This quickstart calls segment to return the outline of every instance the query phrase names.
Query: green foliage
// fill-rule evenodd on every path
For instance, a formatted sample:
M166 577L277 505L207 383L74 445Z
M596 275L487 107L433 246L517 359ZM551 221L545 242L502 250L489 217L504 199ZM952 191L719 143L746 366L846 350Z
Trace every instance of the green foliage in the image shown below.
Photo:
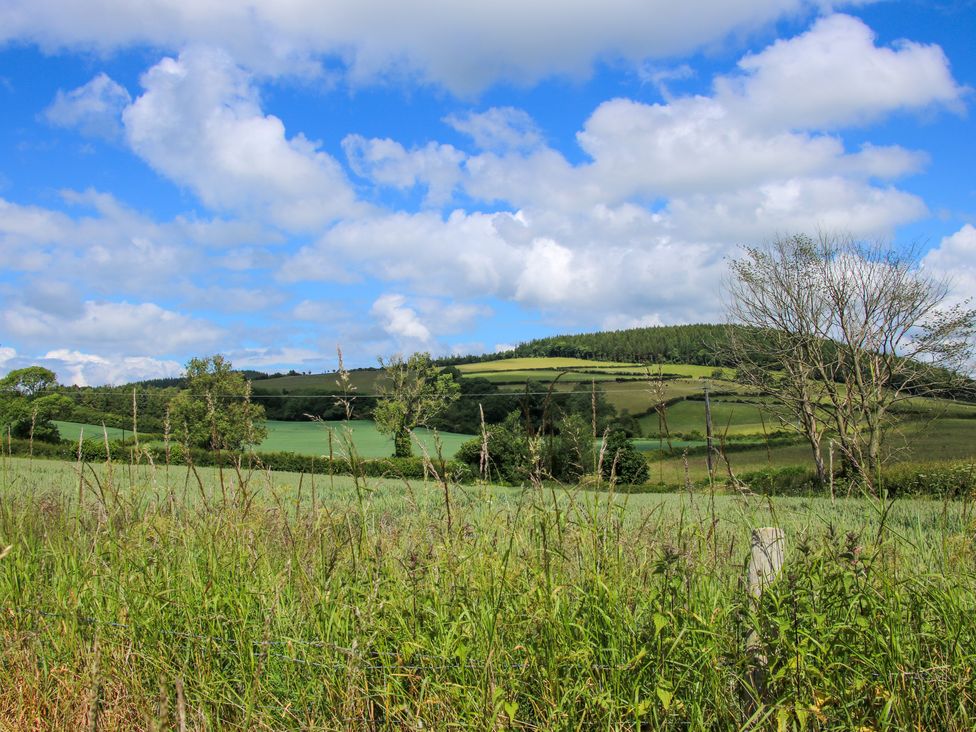
M879 486L891 498L911 498L926 497L944 499L973 498L976 494L976 464L971 460L941 462L906 462L883 467ZM739 478L752 491L772 496L808 496L825 495L830 488L818 484L816 473L812 469L799 466L790 466L743 473ZM855 480L837 476L834 483L835 493L841 495L860 495L861 489Z
M380 387L382 395L374 410L374 419L380 432L394 436L394 457L410 457L413 451L409 431L418 426L427 426L451 403L458 399L460 388L453 375L434 365L428 353L415 353L406 360L397 355L384 365L386 378Z
M70 402L60 394L51 392L57 385L56 374L43 367L33 366L12 371L0 380L0 427L14 437L31 439L44 442L57 442L60 438L54 419L70 408Z
M606 480L614 479L618 482L631 485L637 485L647 482L649 471L646 459L629 440L623 430L609 433L606 440L602 465L602 475Z
M490 481L511 485L519 484L528 478L531 465L528 441L517 412L512 414L501 424L485 425L486 439L480 435L462 444L455 455L456 460L467 465L474 475L483 476Z
M805 496L822 495L826 492L818 479L815 471L810 468L799 466L789 466L746 472L739 476L739 480L751 491L765 495L774 496Z
M433 419L433 425L439 429L453 432L473 434L480 432L482 413L487 424L496 424L502 422L507 415L518 408L519 395L502 392L498 385L486 379L477 377L464 377L459 379L454 375L460 390L458 399L449 405Z
M217 450L239 450L258 443L265 437L264 408L250 401L250 386L241 373L233 371L230 362L219 354L204 358L194 358L187 364L185 376L187 385L170 403L170 420L174 436L186 445Z

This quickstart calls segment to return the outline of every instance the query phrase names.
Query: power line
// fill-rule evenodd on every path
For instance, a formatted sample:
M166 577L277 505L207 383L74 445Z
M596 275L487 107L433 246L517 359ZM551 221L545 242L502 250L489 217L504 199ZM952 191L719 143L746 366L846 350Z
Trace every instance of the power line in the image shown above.
M362 393L358 392L347 394L339 392L293 394L289 393L275 394L262 393L249 395L249 400L275 399L329 398L333 399L382 398L390 395L382 393ZM508 397L588 394L588 392L555 388L541 391L505 391L470 393L460 393L460 398L471 397L483 398L488 397ZM132 392L92 392L72 391L69 386L56 389L41 390L45 393L60 393L70 396L79 396L89 394L104 398L106 396L132 400ZM244 400L245 396L235 393L209 393L189 396L204 399L211 398ZM637 388L604 388L597 382L600 393L627 393L642 390ZM136 397L151 397L158 398L165 395L152 391L136 391ZM589 387L591 382L581 381L577 382L562 382L562 386L577 384ZM643 384L647 382L633 378L634 383ZM696 377L690 377L686 380L694 380Z

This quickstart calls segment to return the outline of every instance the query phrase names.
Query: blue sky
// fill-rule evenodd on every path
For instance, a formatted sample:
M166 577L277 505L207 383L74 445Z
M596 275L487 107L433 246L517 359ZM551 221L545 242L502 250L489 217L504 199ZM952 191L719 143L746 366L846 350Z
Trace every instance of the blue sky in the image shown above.
M335 368L337 344L355 366L398 351L483 352L551 333L720 320L726 261L739 247L797 231L825 230L924 246L923 267L935 277L952 277L954 301L976 295L976 155L972 117L976 79L976 2L845 2L801 0L702 0L684 4L646 0L394 3L388 0L225 3L217 0L88 1L6 0L0 17L0 372L42 362L68 383L96 384L178 374L187 358L221 351L240 367L318 371Z

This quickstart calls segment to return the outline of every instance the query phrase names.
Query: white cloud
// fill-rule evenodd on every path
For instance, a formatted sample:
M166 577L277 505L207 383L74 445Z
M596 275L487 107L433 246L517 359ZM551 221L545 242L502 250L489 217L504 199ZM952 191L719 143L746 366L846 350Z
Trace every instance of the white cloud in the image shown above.
M406 304L406 299L403 295L395 294L385 294L376 299L371 308L371 313L379 322L384 331L392 337L401 347L405 347L409 350L429 349L433 341L433 337L431 331L421 320L417 312Z
M193 349L213 346L222 334L221 330L208 322L166 309L152 303L102 302L86 301L75 313L68 315L55 314L25 305L13 304L6 307L0 315L0 325L4 332L24 343L57 343L70 350L95 351L103 355L153 355L185 352Z
M425 204L440 206L450 201L453 191L461 176L460 164L466 156L451 145L433 143L408 151L399 143L389 139L367 139L359 135L349 135L343 139L342 146L352 169L357 175L382 185L408 190L417 184L427 186Z
M65 384L83 386L107 384L121 384L156 378L173 378L182 375L184 368L180 363L170 360L163 360L141 356L131 356L117 357L109 359L99 355L66 349L58 349L49 352L35 361L57 373L59 382Z
M365 0L340 2L255 0L246 4L179 0L148 0L138 3L95 0L80 4L63 0L11 0L0 7L0 40L33 41L52 51L66 47L110 51L142 44L172 50L195 44L223 47L237 62L262 73L315 73L323 56L341 59L353 81L368 82L377 78L404 77L429 81L462 93L475 91L502 79L527 84L554 74L585 77L596 60L624 58L636 65L646 58L662 58L692 51L820 6L815 0L706 0L678 5L667 0L606 0L600 3L567 3L554 0L497 0L491 3L459 3L454 0L431 0L422 6L388 0Z
M896 226L919 219L927 213L927 208L920 197L892 188L880 188L838 177L797 178L773 182L713 196L693 195L670 200L669 212L672 225L685 236L712 241L754 242L768 238L778 233L800 231L813 232L819 229L848 232L859 237L890 235Z
M574 266L573 254L569 249L550 239L539 239L534 241L526 256L525 265L517 282L515 297L521 301L542 304L556 304L571 298L578 292L580 273L580 269Z
M864 123L896 110L924 108L931 105L957 107L964 90L953 80L948 60L940 47L903 40L888 48L875 46L875 35L861 20L837 13L821 19L808 31L794 38L779 40L759 53L745 56L738 64L743 74L717 79L716 84L717 96L726 105L760 124L780 128L821 129Z
M341 222L313 245L304 247L282 265L281 277L297 280L332 280L335 275L337 257L356 264L357 268L387 281L408 281L421 292L440 295L450 294L459 296L493 293L504 287L518 254L499 234L495 221L511 218L508 214L486 214L455 211L445 219L433 212L400 213L359 221Z
M138 298L168 296L194 278L206 279L218 276L222 270L238 268L244 258L235 250L226 250L235 243L258 239L274 244L277 240L259 225L240 222L180 217L161 223L124 205L112 195L90 190L60 192L68 211L22 205L0 198L0 248L4 253L4 267L12 274L34 273L30 283L60 283L88 293L116 297L123 295ZM24 295L32 294L26 283L20 287ZM258 264L256 254L249 264Z
M299 320L311 322L328 322L336 317L336 313L345 313L336 303L308 300L307 299L298 303L292 310L292 317Z
M335 361L335 357L326 357L318 351L306 348L294 347L271 346L267 347L233 350L228 353L229 358L236 368L270 369L270 370L296 367L308 367L307 370L322 372L331 367Z
M444 121L456 130L471 137L476 147L484 151L503 152L533 149L541 145L545 139L532 117L526 111L510 107L493 107L481 113L470 113L462 115L449 115Z
M315 230L332 220L362 211L338 162L300 134L288 139L281 119L263 113L251 77L220 50L197 48L182 52L178 59L165 58L142 76L143 93L123 113L126 138L132 149L163 175L192 189L208 207L264 217L283 228L296 231Z
M605 330L621 330L644 327L658 327L666 324L658 313L651 313L638 316L634 316L617 313L606 317L601 324L601 328Z
M5 364L13 360L17 355L16 349L4 346L0 346L0 370L4 369Z
M943 238L937 247L930 250L921 261L924 273L938 279L944 279L952 285L948 302L955 304L967 301L976 302L976 226L967 223L952 235Z
M84 85L68 92L59 90L54 100L44 113L46 119L57 126L78 128L85 135L113 140L118 139L121 135L121 112L132 101L128 91L104 73L100 73Z

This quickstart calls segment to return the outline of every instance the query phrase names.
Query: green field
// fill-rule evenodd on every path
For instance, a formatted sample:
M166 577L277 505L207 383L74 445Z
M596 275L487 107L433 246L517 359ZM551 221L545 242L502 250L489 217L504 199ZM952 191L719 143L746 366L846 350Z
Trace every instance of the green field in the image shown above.
M976 705L976 581L969 501L901 500L888 507L866 499L796 499L686 493L618 496L578 488L513 489L371 479L331 478L258 471L241 475L200 468L94 465L81 478L71 463L0 459L0 729L91 730L662 729L743 730L761 730L972 729ZM752 528L776 525L785 531L785 569L755 604L742 587ZM744 639L753 631L768 668L765 685L754 684L756 656Z
M976 419L945 419L930 423L920 422L904 423L893 430L886 440L886 450L889 462L916 461L930 462L976 458ZM770 468L780 468L797 465L812 468L814 464L810 448L806 443L771 447L768 451L761 443L752 449L727 453L728 466L720 457L715 460L720 478L726 477L729 469L738 474ZM650 466L650 480L678 486L684 482L686 475L693 481L707 479L707 456L703 455L677 456L660 461L653 461ZM827 442L823 446L825 462L829 460L828 447ZM654 450L656 441L651 440L648 445Z
M55 420L54 422L62 439L76 442L83 433L84 440L103 440L106 432L109 440L120 440L124 437L130 439L134 436L131 430L124 430L112 427L107 427L103 429L102 425L85 424Z
M594 371L618 375L638 376L646 378L649 372L652 378L660 373L664 375L675 375L683 377L701 379L713 379L713 373L717 371L722 374L720 378L724 380L730 380L734 375L734 369L699 365L662 363L663 364L648 364L636 369L634 365L608 367L598 366L593 368Z
M544 357L528 358L514 358L457 365L458 370L465 374L506 371L519 371L545 369L556 370L589 369L619 367L633 368L639 365L619 362L597 361L575 358Z
M592 381L603 382L613 382L617 377L605 373L593 374L565 370L543 369L535 370L504 370L466 373L464 377L485 379L494 383L505 384L523 384L527 382L551 382L559 378L559 383L588 383Z
M341 421L323 422L301 422L267 421L268 435L255 449L262 452L285 451L311 455L326 455L329 451L329 435L331 431L333 451L335 455L345 454L346 434L350 434L359 456L368 458L387 457L393 454L393 439L379 432L371 420L352 420L348 422ZM438 435L444 457L452 457L460 445L473 436L445 432ZM433 456L436 449L434 434L425 428L419 428L413 431L416 440L414 452L420 456L423 447Z
M312 422L298 422L269 420L265 423L269 434L255 449L261 452L285 451L308 455L324 455L329 453L329 436L331 432L334 455L344 455L347 451L345 434L350 434L356 450L360 457L370 458L387 457L393 454L393 439L379 433L372 421L364 420ZM86 439L103 440L102 426L58 421L58 426L62 439L76 440L83 429ZM452 457L460 445L473 436L439 431L438 437L444 457ZM414 429L415 440L415 454L421 455L425 448L432 456L437 449L433 431L425 428ZM109 440L121 439L124 434L131 439L132 432L108 427Z
M749 435L763 435L763 419L766 433L783 429L773 410L769 407L748 403L742 403L712 399L711 404L711 412L714 435L726 434L730 436ZM671 433L688 433L695 431L705 434L706 430L704 401L692 400L685 400L672 405L666 409L667 422ZM648 436L658 434L658 414L650 414L639 419L643 433Z

